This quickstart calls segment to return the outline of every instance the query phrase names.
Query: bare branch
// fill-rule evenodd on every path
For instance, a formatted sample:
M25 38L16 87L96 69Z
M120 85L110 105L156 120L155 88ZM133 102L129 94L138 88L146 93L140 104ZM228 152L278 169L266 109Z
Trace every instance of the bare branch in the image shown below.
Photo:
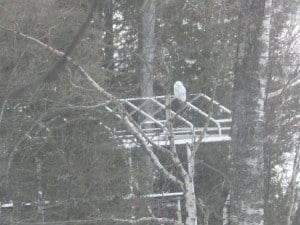
M208 168L221 175L224 179L230 186L231 188L232 186L232 184L230 178L222 171L218 169L213 166L208 164L202 160L200 160L199 163Z
M146 222L151 223L157 223L161 224L166 223L177 225L183 225L183 223L176 220L165 218L148 217L144 217L136 219L125 219L110 217L112 218L98 218L83 220L70 220L66 221L48 222L29 223L25 222L19 222L15 221L10 223L13 225L75 225L73 224L88 225L95 224L95 222L112 221L112 222L136 224L141 224Z
M67 110L82 110L91 109L103 106L104 105L100 103L100 104L92 106L78 106L64 107L56 108L50 111L45 111L47 112L42 113L42 115L37 118L28 130L23 134L14 147L8 156L7 165L5 175L5 179L2 180L0 184L6 182L9 174L14 157L19 150L19 146L28 138L30 137L30 134L34 128L38 125L40 125L43 120L51 115L59 112L63 112Z
M4 97L3 102L1 106L0 117L0 125L1 123L3 118L4 110L6 106L7 102L7 98L5 98Z
M148 142L159 149L163 149L161 147L155 144L145 136L127 113L122 104L115 96L108 92L97 83L86 71L83 67L69 56L67 56L67 61L70 63L89 81L91 85L103 95L111 102L115 104L117 109L116 114L120 115L124 123L141 144L146 151L149 156L158 170L162 172L165 177L170 180L177 184L183 190L184 185L181 181L164 167L160 162L158 158L148 144ZM64 54L63 52L56 49L42 42L37 39L20 32L16 33L23 37L36 43L45 49L55 54L60 56Z
M62 55L61 59L56 62L49 72L48 72L42 76L24 85L25 86L18 87L10 92L7 97L7 99L17 97L21 95L22 93L31 88L35 88L43 83L51 80L55 80L59 73L61 71L68 60L69 55L73 52L80 39L85 32L93 16L93 14L96 9L97 4L98 0L94 0L92 4L91 5L91 9L85 21L80 27L78 31L64 53ZM2 105L5 100L6 99L0 99L1 106ZM14 31L12 32L19 33L19 31L18 31Z
M94 105L88 105L84 106L76 105L68 104L69 107L65 108L70 110L73 109L83 109L81 110L89 109L93 109L101 107L104 107L107 103L106 101L105 103L101 103Z
M277 90L270 93L268 93L267 98L269 99L280 96L288 89L300 84L300 78L298 72L299 74L299 71L300 65L297 65L297 66L292 74L289 75L289 78L285 85L281 88Z
M176 148L174 136L173 127L173 120L177 115L176 113L174 117L171 116L171 98L169 92L170 94L170 86L167 86L167 91L165 103L165 109L166 125L161 129L167 129L170 146L171 157L173 161L175 166L178 168L181 175L183 179L190 177L187 171L184 167L180 159L179 158ZM167 76L167 80L170 80L170 71L168 66L163 56L161 58L166 71Z
M280 96L284 91L285 90L289 88L294 87L300 84L300 78L296 77L298 78L293 79L291 83L290 81L288 85L285 85L285 87L279 89L268 94L268 99L269 99Z
M5 109L8 101L8 97L6 96L4 97L3 95L3 102L1 102L2 99L0 98L0 103L2 103L0 113L0 125L1 125ZM18 67L20 59L22 58L25 52L24 50L23 53L18 57L17 62L14 67L11 73L12 75L15 72L17 67ZM9 80L7 87L5 91L6 94L9 89L9 82L10 82Z
M204 126L203 131L199 138L193 147L192 152L192 156L190 156L195 158L196 151L197 151L202 141L205 136L211 119L213 110L213 105L215 104L213 104L215 96L216 91L216 87L217 85L216 83L213 91L213 94L211 98L211 102L209 106L209 110L207 119Z
M172 181L176 184L178 184L181 189L184 190L184 186L182 182L175 176L168 171L161 163L160 161L151 148L151 147L148 146L147 141L141 132L130 122L130 119L127 115L123 117L123 120L127 127L136 137L140 142L144 149L150 157L152 161L158 170L168 179Z

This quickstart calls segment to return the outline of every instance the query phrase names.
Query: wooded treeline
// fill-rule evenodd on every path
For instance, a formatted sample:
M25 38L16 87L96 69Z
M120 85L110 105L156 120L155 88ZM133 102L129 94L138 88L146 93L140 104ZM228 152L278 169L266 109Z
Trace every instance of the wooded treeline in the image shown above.
M89 0L11 0L0 2L0 199L1 205L0 224L158 224L249 225L253 224L278 225L295 225L300 223L299 179L300 163L300 104L299 84L300 47L299 0L146 0L140 1ZM189 94L203 92L232 110L231 142L201 143L177 147L171 142L174 138L172 114L166 103L165 117L170 147L148 146L148 141L136 124L141 119L127 114L119 98L160 96L166 95L166 102L171 99L173 83L179 79L183 82ZM48 79L43 79L59 61L86 20L88 25L61 69ZM140 147L127 149L111 135L120 128L129 130L136 138ZM143 198L149 193L184 192L181 201L182 212L177 209L178 198ZM144 110L152 115L154 110L151 104L146 104ZM111 113L104 106L108 103L113 104L115 111ZM209 111L212 105L203 105ZM94 2L96 9L90 9Z

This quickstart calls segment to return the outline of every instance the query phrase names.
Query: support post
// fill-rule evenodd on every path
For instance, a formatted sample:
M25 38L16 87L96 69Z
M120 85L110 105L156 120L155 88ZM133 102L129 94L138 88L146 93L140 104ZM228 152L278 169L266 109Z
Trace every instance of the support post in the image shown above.
M182 223L182 219L181 208L181 201L179 197L177 199L177 210L176 214L177 216L177 220Z
M135 198L133 198L135 194L134 193L134 187L133 189L134 182L133 173L132 156L132 150L130 147L128 150L128 162L130 178L129 178L130 194L130 195L133 200ZM135 219L135 207L134 203L132 203L131 208L131 219Z

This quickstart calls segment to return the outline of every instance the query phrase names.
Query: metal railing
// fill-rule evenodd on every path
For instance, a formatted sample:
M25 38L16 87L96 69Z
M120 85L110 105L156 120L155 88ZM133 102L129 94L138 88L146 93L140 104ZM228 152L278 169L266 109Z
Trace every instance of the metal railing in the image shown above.
M171 116L173 116L173 132L175 144L182 144L195 142L200 135L204 132L206 132L202 142L213 142L228 141L230 140L231 118L231 110L230 110L215 100L204 94L200 93L201 94L193 94L189 95L185 106L186 108L182 114L177 114L176 110L171 108ZM154 97L128 98L119 100L127 111L129 115L136 119L136 121L140 126L142 132L151 140L155 143L166 145L169 145L165 114L166 108L165 102L166 96L156 96ZM118 130L115 134L119 139L126 143L135 143L135 137L125 130ZM110 112L114 112L114 108L110 106L109 101L105 108ZM148 114L146 105L151 104L152 112ZM175 97L171 96L171 103L172 105ZM209 112L209 108L213 108L213 112ZM207 130L203 127L208 123Z

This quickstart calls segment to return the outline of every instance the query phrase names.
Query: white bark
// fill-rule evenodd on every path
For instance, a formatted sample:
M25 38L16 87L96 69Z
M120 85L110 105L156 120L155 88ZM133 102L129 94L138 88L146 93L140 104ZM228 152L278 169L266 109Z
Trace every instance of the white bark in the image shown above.
M185 181L185 188L186 186L185 195L185 206L187 213L187 217L185 223L187 225L197 225L197 213L196 202L196 198L194 190L194 183L193 179L188 179L190 180Z
M166 113L167 127L169 136L170 146L172 154L171 156L174 163L177 167L183 180L184 187L183 189L184 193L185 209L187 214L185 222L186 225L197 225L197 212L196 199L194 187L194 182L195 160L195 149L191 149L190 145L186 145L187 157L187 164L188 162L187 171L184 167L177 153L176 148L174 141L173 127L171 119L171 115L170 106L171 102L170 95L166 95Z
M42 163L41 161L37 156L36 161L36 167L37 185L37 211L38 221L43 222L44 222L44 201L43 196L42 179Z
M222 215L223 223L223 225L229 225L230 223L230 192L227 196L226 200L224 204Z
M185 176L184 180L185 186L185 207L187 212L186 225L197 225L197 214L196 199L194 187L194 176L195 160L193 156L192 158L192 153L190 148L191 147L187 145L187 150L188 176Z
M285 204L287 214L286 217L285 225L291 225L292 223L292 218L294 217L297 210L297 203L298 205L297 198L298 200L297 191L297 177L300 172L300 152L299 148L300 146L300 142L299 140L295 140L295 156L294 161L292 174L288 189L286 195L286 206Z

